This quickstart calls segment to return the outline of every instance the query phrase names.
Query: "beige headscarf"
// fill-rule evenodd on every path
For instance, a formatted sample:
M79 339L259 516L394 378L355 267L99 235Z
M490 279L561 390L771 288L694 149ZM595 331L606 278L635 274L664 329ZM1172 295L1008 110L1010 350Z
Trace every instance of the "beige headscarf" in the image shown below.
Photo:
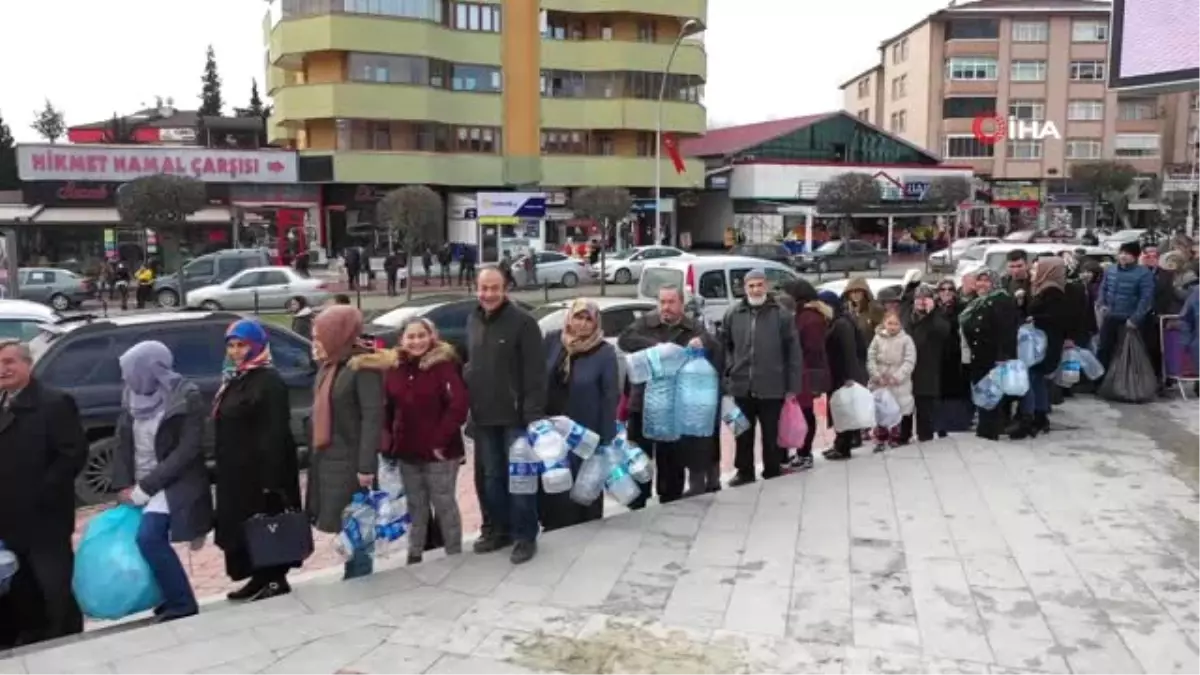
M1031 292L1033 296L1039 295L1048 288L1056 288L1064 292L1066 283L1066 262L1058 256L1051 256L1037 259L1034 267L1034 271L1031 281Z
M312 411L313 445L315 450L323 450L332 444L332 390L340 365L352 355L363 327L363 316L357 308L347 305L333 305L322 310L313 322L320 365L317 375Z
M600 325L600 311L598 305L594 302L580 298L573 301L569 308L567 318L562 333L562 342L565 353L562 366L564 375L569 375L572 357L579 354L586 353L593 349L603 341L603 335ZM571 319L580 313L586 313L592 317L592 331L587 334L576 334L572 328Z

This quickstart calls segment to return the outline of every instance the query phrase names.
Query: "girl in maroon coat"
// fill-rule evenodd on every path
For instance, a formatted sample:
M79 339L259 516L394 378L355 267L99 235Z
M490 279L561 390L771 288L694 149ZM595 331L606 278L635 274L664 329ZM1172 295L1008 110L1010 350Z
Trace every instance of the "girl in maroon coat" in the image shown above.
M797 279L788 283L785 289L795 303L795 322L803 359L802 388L797 400L804 414L808 427L804 446L797 449L797 454L791 465L795 470L807 470L813 467L812 447L817 428L817 420L814 410L815 399L829 391L830 376L825 347L827 329L833 315L832 309L818 299L817 290L805 279Z
M412 522L409 536L408 564L420 563L425 546L431 507L435 510L448 555L461 554L462 538L461 518L456 499L456 483L464 448L461 430L468 414L468 396L460 371L460 363L453 347L440 340L432 323L422 318L413 318L403 325L399 348L356 357L354 367L385 370L386 411L383 450L384 459L398 460Z

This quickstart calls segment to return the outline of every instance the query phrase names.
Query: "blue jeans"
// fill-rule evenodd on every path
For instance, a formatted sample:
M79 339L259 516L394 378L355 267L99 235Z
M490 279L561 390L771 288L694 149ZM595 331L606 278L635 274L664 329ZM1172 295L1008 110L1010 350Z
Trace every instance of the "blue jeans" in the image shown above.
M1029 376L1030 384L1029 389L1020 402L1020 413L1027 415L1032 415L1036 413L1049 413L1050 409L1049 390L1049 380L1043 375L1031 372Z
M352 558L344 563L344 575L343 579L347 580L371 575L373 572L373 555L374 544L371 544L369 548L356 550Z
M170 528L170 515L161 513L144 513L136 538L138 549L150 568L161 590L163 602L160 608L163 616L182 616L197 613L198 607L192 587L178 557L169 540Z
M509 536L518 541L535 541L539 530L536 495L509 495L508 448L526 430L514 427L481 426L476 428L474 441L475 455L475 476L487 535L497 537Z

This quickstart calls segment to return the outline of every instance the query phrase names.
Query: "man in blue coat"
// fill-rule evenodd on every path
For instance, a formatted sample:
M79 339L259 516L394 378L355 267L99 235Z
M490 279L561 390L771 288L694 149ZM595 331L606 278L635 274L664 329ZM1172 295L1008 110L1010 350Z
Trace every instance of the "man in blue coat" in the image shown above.
M1129 242L1121 245L1118 255L1118 263L1106 269L1100 289L1099 300L1103 317L1099 333L1098 359L1108 368L1124 326L1143 331L1143 339L1145 339L1144 324L1153 304L1154 290L1154 276L1151 270L1139 264L1141 248L1138 242Z

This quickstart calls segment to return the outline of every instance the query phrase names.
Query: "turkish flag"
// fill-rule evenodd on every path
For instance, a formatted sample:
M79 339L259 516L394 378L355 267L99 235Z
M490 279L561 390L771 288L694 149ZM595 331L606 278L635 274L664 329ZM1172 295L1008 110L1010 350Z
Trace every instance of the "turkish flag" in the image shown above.
M677 173L682 174L686 172L686 167L680 152L677 138L672 134L664 134L663 139L663 146L672 162Z

